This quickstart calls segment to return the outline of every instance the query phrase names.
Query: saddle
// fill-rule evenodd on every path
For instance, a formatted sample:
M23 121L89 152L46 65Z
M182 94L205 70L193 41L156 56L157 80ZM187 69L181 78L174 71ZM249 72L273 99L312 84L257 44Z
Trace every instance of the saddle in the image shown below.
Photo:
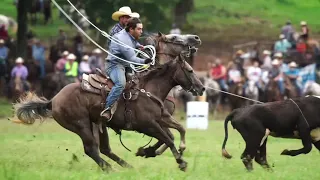
M81 83L81 89L84 91L95 94L101 95L102 97L103 105L105 102L105 100L107 96L111 90L114 85L114 84L110 78L106 75L98 68L96 68L96 74L83 74L82 80ZM137 83L135 79L127 74L126 75L127 79L127 83L125 88L123 92L123 95L124 99L129 100L133 100L137 99L139 91L133 88L137 85ZM128 93L129 95L126 94Z

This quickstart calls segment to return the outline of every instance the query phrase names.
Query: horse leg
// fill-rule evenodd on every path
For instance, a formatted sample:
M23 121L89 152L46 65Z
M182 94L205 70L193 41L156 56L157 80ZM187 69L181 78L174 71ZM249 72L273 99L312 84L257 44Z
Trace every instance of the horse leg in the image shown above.
M134 168L125 161L112 152L111 149L108 134L106 127L106 126L103 125L102 130L102 132L99 132L100 146L100 152L108 157L119 164L120 166L130 168Z
M182 157L177 150L175 146L173 141L161 127L157 122L153 122L149 128L146 128L142 129L142 132L148 135L156 138L160 141L164 142L170 148L173 155L179 165L180 170L185 171L187 167L187 162L182 159Z
M102 159L99 154L98 144L95 138L89 125L85 126L85 124L82 128L78 128L81 130L77 132L76 133L79 135L83 142L84 148L85 153L90 157L99 165L102 170L107 171L111 170L111 165Z
M178 130L180 134L180 139L179 152L182 154L185 149L186 149L185 136L186 131L184 127L178 122L169 114L164 115L166 116L162 116L162 118L159 122L162 127L172 128Z
M169 146L164 145L165 148L166 146L166 148L160 151L156 150L159 148L164 144L162 141L158 141L156 144L147 148L140 147L137 152L136 155L137 156L143 156L141 157L145 156L146 158L151 157L155 157L162 154L168 147ZM165 128L163 129L172 140L173 141L174 141L174 137L170 130L167 128Z

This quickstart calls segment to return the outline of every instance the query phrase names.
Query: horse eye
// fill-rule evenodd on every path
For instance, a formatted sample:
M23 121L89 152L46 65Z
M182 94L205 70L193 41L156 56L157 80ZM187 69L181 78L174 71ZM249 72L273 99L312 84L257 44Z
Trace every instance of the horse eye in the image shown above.
M170 39L173 40L177 39L176 38L176 36L174 36Z

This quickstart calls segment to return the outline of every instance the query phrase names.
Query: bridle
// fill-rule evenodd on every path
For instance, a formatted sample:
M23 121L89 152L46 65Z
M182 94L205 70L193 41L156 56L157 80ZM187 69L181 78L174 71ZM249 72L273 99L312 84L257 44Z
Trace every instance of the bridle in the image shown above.
M185 50L180 53L186 54L185 55L186 57L190 57L193 53L197 52L198 48L192 47L186 43L179 41L179 42L169 39L171 40L161 37L153 37L151 36L147 38L147 40L149 39L153 41L153 42L157 42L157 44L152 44L156 49L156 54L162 55L166 55L171 57L175 57L179 55L171 53L165 52L161 52L160 47L161 47L161 43L170 44L180 45L184 47L188 47L188 50Z
M197 95L197 93L195 89L194 82L193 80L188 73L190 72L186 72L186 67L185 69L186 64L186 62L181 56L183 55L181 54L177 57L179 58L177 63L178 63L182 71L187 79L188 79L190 86L191 87L187 88L183 86L180 86L187 92L192 92L190 93L195 92ZM177 75L177 71L174 73L173 80L177 83L176 77Z

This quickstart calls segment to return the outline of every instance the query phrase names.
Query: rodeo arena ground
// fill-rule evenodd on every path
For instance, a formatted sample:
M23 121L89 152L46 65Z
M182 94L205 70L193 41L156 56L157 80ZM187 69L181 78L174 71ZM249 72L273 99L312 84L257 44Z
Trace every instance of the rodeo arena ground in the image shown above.
M64 31L60 28L58 41L48 48L40 39L28 34L27 58L15 57L12 53L16 47L16 41L9 35L7 26L16 26L14 20L1 15L0 36L1 93L0 104L0 179L177 179L291 179L306 179L311 180L320 179L319 165L320 137L320 49L319 42L309 35L308 21L300 21L301 31L294 32L289 21L281 30L277 41L267 44L252 42L232 46L232 56L227 60L223 58L214 58L202 64L198 63L196 57L203 43L201 37L195 34L183 34L175 25L169 33L152 33L145 35L144 40L135 41L141 36L143 20L138 19L142 16L126 5L109 15L118 22L112 29L105 32L91 22L83 9L79 9L68 0L69 8L80 17L77 21L72 18L69 11L54 0L52 4L74 31L73 46L69 48L65 42L67 37ZM95 41L92 34L88 35L88 26L92 27L104 37L109 39L104 46ZM94 48L84 48L84 42Z

